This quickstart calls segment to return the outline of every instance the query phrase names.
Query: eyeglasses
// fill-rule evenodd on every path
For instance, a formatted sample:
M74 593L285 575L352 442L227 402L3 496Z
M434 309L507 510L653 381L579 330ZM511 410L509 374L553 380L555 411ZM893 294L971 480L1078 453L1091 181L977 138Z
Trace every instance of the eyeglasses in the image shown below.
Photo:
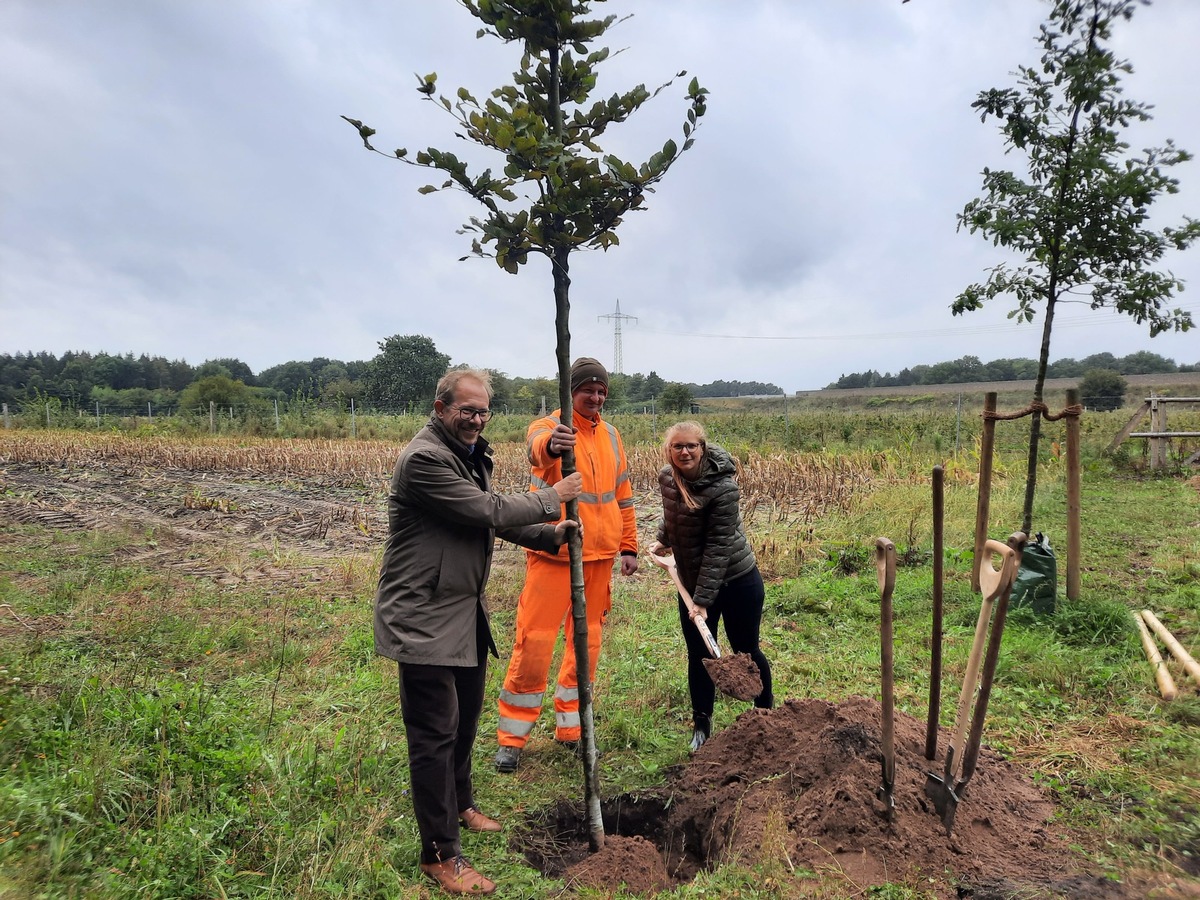
M457 411L459 418L469 420L478 416L481 422L486 422L492 417L492 410L488 409L483 409L466 406L451 406L450 408Z
M691 453L697 452L702 445L698 443L675 443L671 445L671 450L675 452L682 452L686 450Z

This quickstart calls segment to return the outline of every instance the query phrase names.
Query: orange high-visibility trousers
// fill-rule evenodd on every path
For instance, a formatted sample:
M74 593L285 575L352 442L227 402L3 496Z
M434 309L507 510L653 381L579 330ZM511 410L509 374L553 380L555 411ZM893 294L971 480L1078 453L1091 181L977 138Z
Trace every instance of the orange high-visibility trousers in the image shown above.
M557 636L565 621L566 645L558 676L554 702L556 717L555 738L560 741L578 741L580 737L579 698L571 607L569 563L548 561L545 557L528 553L525 583L518 602L514 647L498 703L499 714L498 741L501 746L524 747L541 711ZM583 562L584 584L587 610L590 677L594 681L604 623L611 606L612 558Z

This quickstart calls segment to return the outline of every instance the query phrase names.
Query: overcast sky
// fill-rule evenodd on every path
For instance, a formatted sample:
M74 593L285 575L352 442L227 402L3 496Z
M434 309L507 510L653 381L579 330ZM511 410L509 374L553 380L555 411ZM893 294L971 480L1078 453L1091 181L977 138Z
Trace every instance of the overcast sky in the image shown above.
M211 358L238 357L256 372L291 359L367 360L391 334L425 334L453 361L531 377L555 373L553 287L547 262L537 257L516 277L468 254L470 240L454 232L480 208L459 192L416 193L434 174L366 152L343 114L374 126L380 148L436 146L500 169L498 161L454 137L452 119L416 92L415 73L437 72L442 94L466 86L478 97L511 79L519 48L475 37L478 21L451 0L2 0L0 24L0 352L134 352L200 363ZM1041 326L1011 323L1007 299L960 318L949 314L953 298L1003 257L987 240L955 231L955 214L979 192L983 167L1010 166L994 121L983 125L969 105L981 89L1014 85L1013 69L1040 60L1037 31L1050 5L1039 0L610 0L595 11L634 16L610 30L603 44L623 51L601 69L598 97L688 73L602 140L605 150L639 162L680 133L687 80L694 74L712 94L695 146L619 230L620 247L572 256L572 352L615 364L614 310L635 318L621 320L622 369L685 382L764 381L789 391L819 388L850 371L890 371L957 358L1037 357ZM1195 54L1200 42L1200 2L1159 0L1118 29L1116 51L1135 65L1126 96L1155 105L1154 120L1129 136L1134 147L1175 143L1200 154L1200 121ZM1114 313L1066 305L1057 319L1050 358L1148 350L1187 364L1200 361L1200 330L1150 339L1146 328ZM1174 168L1182 192L1157 206L1160 227L1200 213L1200 161ZM1175 301L1200 320L1200 248L1162 263L1190 285Z

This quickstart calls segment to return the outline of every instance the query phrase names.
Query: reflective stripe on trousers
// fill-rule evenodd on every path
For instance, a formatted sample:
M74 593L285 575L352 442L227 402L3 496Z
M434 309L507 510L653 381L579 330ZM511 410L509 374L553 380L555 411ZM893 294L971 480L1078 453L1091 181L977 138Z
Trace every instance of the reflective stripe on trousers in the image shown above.
M526 581L519 600L513 651L498 703L499 721L497 735L500 746L523 747L541 711L557 637L565 622L566 641L554 696L555 718L555 739L562 741L580 740L579 695L575 659L573 625L570 616L570 565L564 562L552 562L539 555L527 554ZM584 585L587 602L589 664L593 681L602 640L602 628L611 605L612 558L583 563Z

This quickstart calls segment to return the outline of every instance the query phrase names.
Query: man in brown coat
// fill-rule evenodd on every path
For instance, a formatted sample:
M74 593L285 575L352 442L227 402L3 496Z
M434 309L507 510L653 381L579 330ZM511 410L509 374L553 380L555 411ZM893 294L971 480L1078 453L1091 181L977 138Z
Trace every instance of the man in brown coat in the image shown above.
M375 603L374 627L376 652L398 662L402 716L407 738L413 803L422 843L420 869L448 893L492 893L497 885L476 871L462 855L459 830L498 831L501 824L476 809L471 789L471 757L483 700L488 651L497 656L484 595L496 535L529 548L556 552L577 524L571 521L557 522L563 503L578 496L582 482L578 474L544 490L502 496L491 491L492 458L482 432L490 414L491 391L487 372L459 368L448 373L438 383L432 418L405 448L397 462L388 492L389 531Z

